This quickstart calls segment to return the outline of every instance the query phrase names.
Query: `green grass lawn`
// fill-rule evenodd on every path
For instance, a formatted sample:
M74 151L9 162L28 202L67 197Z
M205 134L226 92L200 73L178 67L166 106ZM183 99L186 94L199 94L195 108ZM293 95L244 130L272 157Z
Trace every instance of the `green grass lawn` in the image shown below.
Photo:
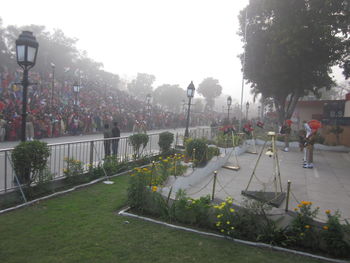
M234 243L230 241L167 228L159 225L117 215L115 211L125 205L128 176L123 176L114 179L115 185L105 185L101 183L60 197L38 203L35 205L0 215L0 262L4 263L13 262L29 263L54 262L104 262L168 262L250 262L277 262L282 263L293 262L321 262L319 261L284 253L255 248ZM126 225L125 220L131 222Z

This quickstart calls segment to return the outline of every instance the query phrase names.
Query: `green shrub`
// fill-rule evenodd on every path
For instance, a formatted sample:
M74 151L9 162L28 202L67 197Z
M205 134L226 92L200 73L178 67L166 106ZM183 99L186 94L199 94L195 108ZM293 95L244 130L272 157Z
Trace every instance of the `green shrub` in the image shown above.
M138 133L140 134L134 134L130 136L129 137L129 142L131 146L132 144L133 150L133 156L134 160L140 158L144 149L146 146L149 140L149 136L148 135L143 133Z
M288 232L289 240L291 244L314 249L319 247L319 241L318 232L314 224L314 218L318 215L319 208L313 209L312 206L312 202L306 201L302 201L295 210L297 215L292 221L289 228Z
M332 215L329 210L325 210L328 218L326 224L321 231L321 236L325 243L325 251L330 254L336 256L345 256L349 254L350 245L349 243L349 239L350 238L346 239L344 226L340 224L339 217L340 219L340 213L337 211Z
M220 149L216 147L210 146L212 147L208 147L208 152L207 157L208 161L212 159L213 157L221 155L220 154Z
M12 158L14 169L19 180L21 184L26 184L28 187L33 182L37 180L39 175L44 171L47 165L47 161L50 155L50 150L46 143L35 140L34 141L22 142L18 145L15 148L12 152Z
M82 162L73 158L64 158L64 159L66 163L66 168L63 169L64 176L66 177L66 181L73 184L78 183L82 181L86 181L88 179L86 176L85 180L82 180L84 175L84 171L83 164Z
M207 161L207 149L208 147L206 143L206 140L202 139L190 139L186 141L186 153L193 161L196 165L199 164L205 164Z
M163 155L169 152L171 148L171 144L173 143L174 139L174 134L169 132L163 132L159 134L159 139L158 144Z

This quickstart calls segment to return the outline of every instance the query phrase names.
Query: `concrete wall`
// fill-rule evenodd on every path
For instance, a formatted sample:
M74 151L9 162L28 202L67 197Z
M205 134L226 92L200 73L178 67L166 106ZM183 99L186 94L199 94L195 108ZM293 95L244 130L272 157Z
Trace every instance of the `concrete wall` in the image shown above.
M338 144L337 139L335 134L329 132L329 131L333 126L325 126L320 130L320 134L325 138L325 140L324 144L334 146L336 145L342 145L350 147L350 127L348 126L339 126L344 129L343 130L339 137L339 144Z

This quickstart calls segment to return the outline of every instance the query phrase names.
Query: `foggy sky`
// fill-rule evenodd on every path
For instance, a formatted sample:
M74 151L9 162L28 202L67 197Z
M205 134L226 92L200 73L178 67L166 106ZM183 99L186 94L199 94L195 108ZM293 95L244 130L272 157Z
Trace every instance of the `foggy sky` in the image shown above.
M247 5L248 0L115 0L84 1L80 0L68 1L22 0L12 1L6 0L1 3L0 16L6 26L12 24L19 26L31 24L44 25L50 30L54 28L62 29L67 36L79 38L77 47L88 52L89 57L104 64L104 69L117 74L130 80L135 77L138 72L152 74L156 76L155 88L162 84L179 84L184 90L192 79L196 87L205 77L215 77L223 87L223 92L240 101L242 75L240 62L236 55L242 52L242 42L237 34L238 28L238 12ZM249 95L249 89L246 85L244 95L245 102Z

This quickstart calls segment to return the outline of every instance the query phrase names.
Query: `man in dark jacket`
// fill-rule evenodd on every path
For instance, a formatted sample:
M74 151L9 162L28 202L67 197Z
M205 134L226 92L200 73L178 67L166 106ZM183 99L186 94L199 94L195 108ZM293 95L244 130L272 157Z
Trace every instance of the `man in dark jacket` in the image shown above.
M113 138L117 138L118 139L113 139L112 142L112 151L113 155L117 155L118 151L118 147L120 134L120 130L118 126L118 123L116 122L113 123L114 127L112 129L111 134Z

